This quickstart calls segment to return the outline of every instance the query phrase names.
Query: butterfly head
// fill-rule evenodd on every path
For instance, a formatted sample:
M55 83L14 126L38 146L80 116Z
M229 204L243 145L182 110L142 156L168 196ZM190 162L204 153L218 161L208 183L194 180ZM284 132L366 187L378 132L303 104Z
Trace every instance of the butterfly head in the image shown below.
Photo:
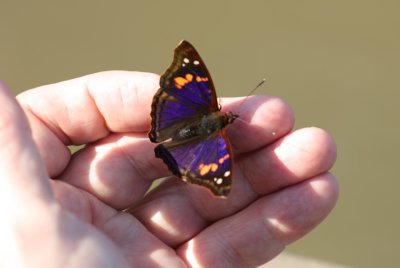
M233 123L235 119L236 119L240 116L238 115L237 115L230 111L230 112L227 113L226 116L227 114L228 124L229 124Z

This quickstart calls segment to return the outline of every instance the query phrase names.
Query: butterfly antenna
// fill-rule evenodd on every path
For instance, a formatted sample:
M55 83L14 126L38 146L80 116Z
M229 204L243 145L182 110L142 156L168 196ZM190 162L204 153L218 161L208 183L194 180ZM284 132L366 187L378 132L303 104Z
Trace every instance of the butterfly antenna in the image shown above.
M252 90L251 90L247 96L247 97L249 96L257 90L260 86L266 82L266 78L264 78L258 83L260 84L256 84L258 85Z
M243 108L243 105L248 98L250 96L262 85L266 82L266 78L263 78L248 94L242 101L239 105L238 107L241 109L242 106Z

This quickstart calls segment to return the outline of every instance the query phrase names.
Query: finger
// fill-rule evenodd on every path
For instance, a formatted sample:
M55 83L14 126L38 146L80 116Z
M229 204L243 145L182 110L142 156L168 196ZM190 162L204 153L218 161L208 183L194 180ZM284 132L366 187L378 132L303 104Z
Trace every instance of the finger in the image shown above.
M110 132L136 132L148 130L151 99L158 87L158 76L149 73L114 71L98 73L26 91L19 96L19 100L26 109L30 111L47 125L66 145L73 144L85 144L99 139L105 136Z
M55 84L40 87L32 90L26 91L18 96L18 100L24 108L34 133L34 138L51 176L56 176L64 169L70 158L69 152L65 145L90 143L107 136L111 132L130 132L147 131L150 120L150 105L153 94L158 87L158 76L148 73L113 71L99 73Z
M334 177L327 172L314 178L262 198L237 214L219 221L212 225L178 248L177 253L192 267L255 267L267 262L280 253L285 246L295 241L310 231L326 217L335 205L338 194L338 186Z
M155 158L154 151L155 144L150 143L146 134L114 134L88 146L75 154L69 166L59 178L91 193L103 201L117 209L124 208L142 198L144 193L148 190L152 179L171 175L162 160ZM241 126L232 125L229 130L232 135L232 143L238 152L244 152L265 146L289 131L294 123L290 108L280 99L267 96L257 96L247 99L248 107L242 105L242 99L224 99L228 109L237 110L243 110L243 121ZM251 133L246 139L240 138L240 133ZM275 135L270 133L274 129Z
M122 254L129 263L135 267L166 267L185 267L182 261L176 254L174 250L167 246L149 232L137 219L126 213L117 211L111 208L89 194L78 190L74 187L68 184L58 180L51 180L57 200L60 202L61 206L71 212L84 222L88 224L81 229L92 225L97 228L88 230L91 236L98 238L96 245L103 249L101 252L107 252L107 258L111 258ZM108 239L104 240L103 236L99 237L98 229L114 242L110 248L104 249L109 243ZM84 239L89 234L83 233L78 237ZM118 248L118 253L112 252ZM91 260L92 255L86 257ZM79 225L73 230L76 232ZM98 261L96 266L92 267L98 267Z
M228 132L230 140L236 154L247 152L263 147L284 136L292 130L294 123L294 115L292 110L287 103L280 98L266 95L260 95L243 98L228 98L222 99L223 110L228 111L232 111L240 117L232 124L228 126Z
M131 210L139 219L147 225L150 230L167 243L174 246L178 245L198 232L209 223L231 215L244 208L261 196L265 196L272 193L303 181L325 172L332 166L335 159L335 145L329 135L325 132L316 128L306 128L290 134L281 140L251 154L247 153L237 158L232 190L227 199L211 198L210 193L202 188L190 185L176 179L172 179L163 184L147 196L143 204ZM270 165L268 161L275 161ZM280 151L277 148L285 148Z
M99 141L88 146L74 154L69 165L61 175L57 178L86 191L92 194L105 203L117 209L124 209L136 201L141 199L151 186L153 178L157 178L160 173L168 174L167 168L160 162L154 161L154 144L150 143L146 134L134 133L132 134L113 134Z
M82 229L80 224L72 224L75 218L59 209L58 204L55 200L44 165L32 139L28 122L21 108L14 97L4 84L0 84L0 105L2 110L0 116L0 209L3 217L0 223L0 231L2 254L2 263L7 263L9 267L38 266L42 263L58 263L57 260L49 260L48 256L60 256L60 252L71 251L77 252L73 245L79 245L79 251L83 252L88 249L94 252L90 239L80 239L86 243L74 243L74 234L80 233L79 239L88 234L81 230L88 229L86 224ZM43 250L38 246L38 240L42 245L50 245L43 256ZM102 247L109 241L103 239ZM59 267L60 265L55 264L50 266ZM68 233L68 237L64 236Z
M238 161L238 165L242 176L246 178L245 182L250 184L250 188L259 195L263 195L296 183L320 173L328 171L333 165L336 159L336 146L332 137L324 130L315 127L311 127L298 130L280 140L272 145L247 155Z
M53 199L50 187L46 179L46 172L43 164L33 142L27 121L20 107L12 94L3 83L0 82L0 105L1 109L0 120L0 192L0 204L2 213L9 212L15 214L27 209L27 206L33 207L38 202L42 205ZM32 200L27 203L26 200Z

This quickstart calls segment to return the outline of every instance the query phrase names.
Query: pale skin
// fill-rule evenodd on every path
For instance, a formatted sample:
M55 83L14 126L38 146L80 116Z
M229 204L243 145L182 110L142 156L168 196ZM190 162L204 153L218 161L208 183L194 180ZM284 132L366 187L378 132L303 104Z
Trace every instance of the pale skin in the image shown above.
M264 95L249 98L242 104L242 98L221 99L222 111L232 111L241 117L227 129L235 155L233 187L228 199L216 198L206 189L182 182L176 178L169 178L155 191L144 197L153 179L171 175L161 160L154 157L154 146L147 137L150 121L150 109L152 97L158 88L158 75L146 73L114 71L95 74L27 91L15 98L5 84L0 83L0 206L2 217L0 224L0 267L254 267L269 261L283 250L285 246L301 238L321 222L334 207L338 194L338 186L335 178L329 171L335 161L336 149L334 141L326 131L313 127L293 131L294 116L287 104L279 98ZM72 156L66 146L71 144L87 146Z

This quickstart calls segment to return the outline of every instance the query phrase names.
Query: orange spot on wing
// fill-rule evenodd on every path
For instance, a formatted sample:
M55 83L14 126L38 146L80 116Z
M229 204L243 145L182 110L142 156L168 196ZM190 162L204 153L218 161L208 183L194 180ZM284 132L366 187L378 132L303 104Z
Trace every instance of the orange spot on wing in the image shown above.
M181 77L176 77L174 78L175 86L179 89L181 89L185 84L186 86L187 80L185 78Z
M218 168L218 164L214 163L209 163L211 164L203 165L205 164L200 164L199 167L199 173L202 177L203 176L210 172L210 171L215 172Z
M207 165L200 165L199 168L199 174L202 176L206 174L210 171L211 167L209 164Z
M229 157L229 154L227 154L225 155L218 160L218 163L221 164L226 160L229 159L230 155Z
M214 172L218 169L218 164L214 163L210 164L211 166L211 171Z
M209 78L205 77L196 76L196 81L199 82L206 82L209 80L207 79Z
M175 77L174 79L175 85L178 89L182 89L185 85L193 80L193 75L189 73L184 76L186 77Z
M193 79L193 75L189 73L185 75L187 76L185 77L187 81L187 82L191 82Z

